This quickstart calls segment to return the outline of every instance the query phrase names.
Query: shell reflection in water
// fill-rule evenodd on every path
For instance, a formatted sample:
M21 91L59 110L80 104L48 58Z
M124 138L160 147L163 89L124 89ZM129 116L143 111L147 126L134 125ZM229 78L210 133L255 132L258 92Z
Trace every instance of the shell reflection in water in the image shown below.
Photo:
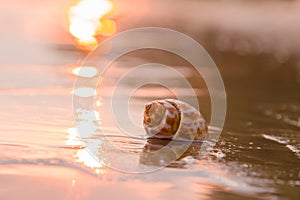
M146 144L145 145L141 154L140 155L140 163L146 165L164 166L167 164L168 167L181 167L187 163L181 162L175 162L181 160L184 158L191 157L195 159L199 158L199 155L201 147L203 143L201 142L192 143L192 144L180 141L170 143L170 140L151 138L153 139L148 139ZM182 153L182 149L187 149L183 152ZM157 153L158 150L160 150L160 153Z

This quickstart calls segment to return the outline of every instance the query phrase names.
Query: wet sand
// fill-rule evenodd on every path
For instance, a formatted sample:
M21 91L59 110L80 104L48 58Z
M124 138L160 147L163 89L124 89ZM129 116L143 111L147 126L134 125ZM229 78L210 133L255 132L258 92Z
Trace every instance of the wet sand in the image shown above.
M205 158L197 158L181 161L172 166L152 173L140 174L122 173L95 162L88 154L74 131L72 107L72 95L74 76L71 72L76 62L85 56L81 51L73 51L72 43L50 34L52 39L45 42L38 42L42 33L37 30L34 38L20 40L20 48L8 50L0 60L0 94L1 98L0 151L0 199L113 199L125 198L138 199L174 199L178 198L201 199L298 199L300 182L300 155L299 116L300 112L298 42L297 36L299 32L292 20L299 19L296 9L300 7L297 1L289 3L278 1L274 3L266 2L259 6L252 2L246 7L241 3L213 3L192 1L184 7L181 1L171 5L169 1L154 3L145 1L142 5L146 5L144 13L131 13L121 9L120 16L125 16L120 22L121 28L159 25L176 29L193 37L205 47L218 66L223 78L228 98L228 110L225 126L218 144L214 146ZM145 51L131 54L117 62L108 74L116 78L136 64L152 61L156 61L172 66L182 72L188 71L188 63L171 55L158 52ZM210 117L210 99L203 81L187 72L188 78L198 91L201 110L206 118ZM119 137L111 140L134 154L138 160L146 141ZM136 95L136 107L132 107L134 116L139 116L142 103L152 98L151 94L158 88L145 88ZM102 127L109 134L114 134L115 126ZM170 95L163 90L155 94L158 98ZM90 140L95 141L100 139L97 130ZM57 32L62 33L62 38L66 38L65 28L60 28ZM187 23L193 19L199 24L192 27ZM32 34L20 33L15 36L23 35L30 36ZM174 15L182 9L183 15ZM236 15L228 15L240 9ZM109 88L103 96L111 93ZM265 8L271 12L265 14ZM50 17L54 12L48 12ZM18 20L22 15L16 15ZM163 12L169 8L170 12ZM26 46L31 43L36 45Z

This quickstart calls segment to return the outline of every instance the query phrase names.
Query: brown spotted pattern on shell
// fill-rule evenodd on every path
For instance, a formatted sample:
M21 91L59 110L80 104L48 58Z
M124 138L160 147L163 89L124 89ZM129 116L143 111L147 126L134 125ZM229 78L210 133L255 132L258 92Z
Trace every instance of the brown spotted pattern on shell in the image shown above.
M186 103L178 100L170 99L166 99L164 100L159 100L153 101L145 105L144 116L144 120L143 124L148 136L155 138L167 138L197 140L202 140L208 137L208 128L206 122L198 110Z

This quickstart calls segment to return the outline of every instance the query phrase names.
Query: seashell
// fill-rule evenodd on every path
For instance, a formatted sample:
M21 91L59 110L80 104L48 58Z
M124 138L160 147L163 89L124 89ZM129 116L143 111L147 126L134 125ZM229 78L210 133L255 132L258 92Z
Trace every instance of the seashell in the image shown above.
M145 105L144 113L144 117L143 124L147 134L151 138L168 138L177 139L200 140L204 140L208 135L208 129L207 124L205 120L202 116L199 111L192 106L184 102L178 100L170 99L166 99L164 100L159 100L153 101Z

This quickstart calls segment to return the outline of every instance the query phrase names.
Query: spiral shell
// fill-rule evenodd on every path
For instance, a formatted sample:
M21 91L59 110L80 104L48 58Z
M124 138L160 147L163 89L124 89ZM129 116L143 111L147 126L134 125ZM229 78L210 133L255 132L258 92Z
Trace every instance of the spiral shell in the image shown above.
M184 102L178 100L170 99L163 100L159 100L153 101L145 105L144 116L144 122L143 120L144 127L148 135L152 138L171 138L178 139L201 140L207 138L208 134L208 129L207 124L200 112L190 105Z

